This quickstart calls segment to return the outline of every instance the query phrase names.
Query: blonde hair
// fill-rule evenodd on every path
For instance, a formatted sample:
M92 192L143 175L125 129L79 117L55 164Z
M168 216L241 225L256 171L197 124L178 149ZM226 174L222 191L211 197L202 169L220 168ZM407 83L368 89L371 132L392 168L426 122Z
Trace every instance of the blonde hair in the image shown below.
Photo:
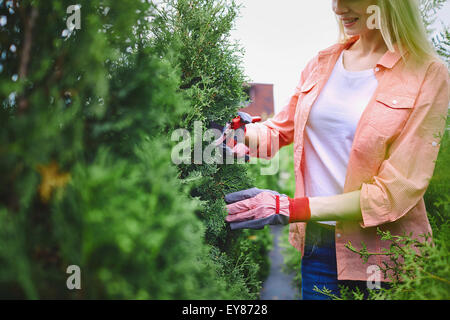
M404 61L405 61L405 55L408 51L415 62L421 63L429 59L440 59L431 42L428 38L427 32L420 11L418 0L378 0L377 4L380 10L381 19L380 24L380 31L389 50L394 51L394 45L396 43ZM339 43L345 43L350 37L345 33L342 21L338 20L339 30Z

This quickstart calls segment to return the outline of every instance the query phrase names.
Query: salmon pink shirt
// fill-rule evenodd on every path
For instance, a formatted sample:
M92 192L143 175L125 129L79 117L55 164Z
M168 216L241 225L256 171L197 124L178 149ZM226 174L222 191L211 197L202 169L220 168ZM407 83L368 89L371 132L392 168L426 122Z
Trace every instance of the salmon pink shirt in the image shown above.
M371 256L365 265L359 256L344 246L349 242L359 250L364 242L369 252L380 253L389 247L389 242L381 241L376 229L389 230L394 236L412 233L414 237L431 232L423 197L433 173L440 146L440 137L444 135L450 97L450 79L446 65L437 59L413 67L407 52L403 59L395 46L396 52L387 51L377 64L374 71L379 84L363 113L357 126L349 157L343 193L361 190L360 204L362 213L362 221L337 221L335 231L338 280L368 280L367 268L371 265L382 265L389 262L389 258L381 255ZM248 124L245 131L250 141L249 156L270 159L284 146L294 143L294 166L296 182L295 198L305 197L304 170L305 155L304 151L305 127L313 105L330 76L341 53L359 39L358 35L341 44L336 44L322 51L309 62L301 74L300 82L288 104L272 118L262 123ZM290 224L289 242L303 254L306 223ZM258 148L251 146L257 140ZM388 277L381 280L390 281Z

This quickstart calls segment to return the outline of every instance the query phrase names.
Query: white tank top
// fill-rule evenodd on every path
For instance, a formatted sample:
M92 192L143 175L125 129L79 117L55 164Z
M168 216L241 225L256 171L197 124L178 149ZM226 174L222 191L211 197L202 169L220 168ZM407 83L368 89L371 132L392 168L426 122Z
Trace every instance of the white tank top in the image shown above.
M343 50L333 70L329 79L312 107L305 129L304 151L305 155L304 171L305 193L306 197L330 196L344 193L343 192L349 157L356 129L362 114L374 93L378 85L373 69L353 72L347 71L343 64ZM334 226L336 221L322 222Z

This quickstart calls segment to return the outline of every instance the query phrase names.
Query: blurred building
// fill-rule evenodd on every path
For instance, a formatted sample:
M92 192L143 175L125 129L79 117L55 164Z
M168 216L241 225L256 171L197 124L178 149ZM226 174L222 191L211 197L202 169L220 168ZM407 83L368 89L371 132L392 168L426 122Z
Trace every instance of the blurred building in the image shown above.
M240 110L241 111L246 112L253 116L261 116L264 120L270 117L274 114L274 103L273 84L249 83L246 89L248 94L250 98L251 103L246 107Z

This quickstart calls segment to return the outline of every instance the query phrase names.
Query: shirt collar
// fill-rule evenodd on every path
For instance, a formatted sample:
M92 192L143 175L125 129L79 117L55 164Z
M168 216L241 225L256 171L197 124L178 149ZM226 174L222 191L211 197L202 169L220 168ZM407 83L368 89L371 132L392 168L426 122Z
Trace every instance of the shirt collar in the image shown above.
M398 45L394 43L394 47L395 51L393 52L389 50L385 53L379 61L378 64L390 69L392 69L397 63L401 58L402 56L399 51Z
M392 69L401 58L402 56L400 52L397 44L394 44L395 51L393 52L389 50L384 54L378 62L377 65L380 65L386 68ZM334 54L341 55L342 51L348 48L360 38L359 34L350 38L344 43L340 43L333 46L329 48L319 52L319 56L324 56Z

